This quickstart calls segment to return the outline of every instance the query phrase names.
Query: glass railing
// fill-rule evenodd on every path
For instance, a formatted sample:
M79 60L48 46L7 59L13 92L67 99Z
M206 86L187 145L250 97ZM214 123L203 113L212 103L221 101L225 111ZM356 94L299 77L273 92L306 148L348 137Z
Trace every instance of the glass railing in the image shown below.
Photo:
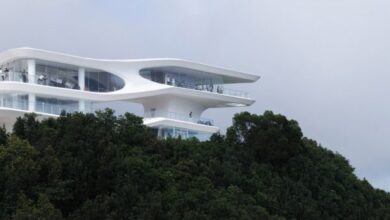
M28 110L28 101L26 100L20 100L16 101L8 100L0 100L0 107L16 109L23 110Z
M213 126L214 123L213 120L205 118L199 117L193 117L189 115L175 112L157 111L148 111L144 113L144 117L147 118L153 118L160 117L173 119L183 121L188 121L194 123L211 126Z
M42 102L36 102L35 105L35 111L38 112L47 113L49 114L60 115L62 111L64 111L68 113L77 112L79 111L79 107L73 106L64 105L58 104L54 104Z
M77 82L74 80L68 80L61 78L48 78L47 76L41 75L29 75L25 72L17 72L11 71L9 72L2 72L0 75L0 81L12 81L17 82L30 83L49 86L65 88L72 89L80 89Z
M159 137L166 139L170 137L173 138L178 138L180 137L184 139L192 138L194 137L198 139L198 140L205 141L209 139L211 135L211 133L210 133L195 131L187 129L175 127L161 127L158 129L158 133Z
M240 90L228 89L224 88L224 81L222 76L212 75L196 76L182 72L181 73L178 66L175 70L167 71L163 69L155 68L150 68L144 69L140 71L140 75L149 80L162 84L178 87L209 92L227 95L232 96L248 98L248 93Z
M9 71L7 72L4 71L0 73L0 81L10 81L35 84L48 86L55 87L71 89L80 90L80 88L77 75L65 75L59 76L55 74L39 73L37 71L36 75L30 75L26 72ZM118 77L112 74L108 73L102 72L98 72L105 76L108 74L111 77L105 77L107 80L100 81L93 78L93 74L96 79L96 76L94 74L87 72L87 76L89 76L85 78L85 86L84 91L97 92L111 92L116 91L124 87L124 81Z
M10 81L23 82L27 83L28 81L28 77L27 73L15 72L6 72L2 71L0 75L0 81Z
M216 84L215 85L211 84L196 84L192 82L178 82L172 81L174 82L161 83L163 84L184 88L191 89L208 92L216 93L226 95L239 97L248 98L248 92L243 91L239 90L225 88L224 86Z
M220 92L217 91L217 93L219 93L227 95L240 97L249 98L248 92L243 91L239 90L232 89L228 88L228 89L226 88L222 88L224 89Z
M0 107L7 108L9 108L21 110L29 110L29 105L35 105L35 109L34 112L39 113L44 113L56 115L60 115L62 111L64 111L68 113L78 112L80 111L78 106L66 105L60 104L56 104L41 102L30 102L27 100L0 100ZM87 112L92 112L92 106L90 105L86 105L85 110L82 112L89 113Z

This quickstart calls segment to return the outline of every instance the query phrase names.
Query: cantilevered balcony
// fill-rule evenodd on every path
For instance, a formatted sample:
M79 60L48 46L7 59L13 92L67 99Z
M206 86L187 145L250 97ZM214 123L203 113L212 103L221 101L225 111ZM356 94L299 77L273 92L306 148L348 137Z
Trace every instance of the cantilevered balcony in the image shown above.
M80 89L77 82L77 78L72 80L62 78L58 77L52 77L50 78L45 75L41 74L37 75L29 75L25 72L15 72L14 71L10 72L2 73L0 77L0 82L7 81L18 82L29 83L48 86L64 88L73 89Z
M41 60L29 59L20 59L7 63L0 64L0 82L5 81L9 81L35 84L47 86L95 92L111 92L124 88L124 80L113 74L100 70L53 62Z
M62 100L47 98L37 97L36 101L34 102L29 101L27 95L13 95L5 94L0 96L0 108L5 108L26 111L30 111L30 109L34 109L34 112L38 113L42 113L54 115L60 115L64 111L68 113L77 112L81 111L85 113L92 112L92 104L90 103L86 104L83 110L80 109L78 101Z
M156 71L144 70L140 72L143 77L157 83L178 87L196 90L214 93L238 97L248 98L248 93L244 91L225 88L224 83L222 77L213 76L213 77L206 74L199 76L190 75L182 73L172 72Z
M80 90L81 89L79 84L77 75L75 76L56 76L53 74L39 73L36 75L30 75L26 72L8 71L10 72L4 72L0 74L0 82L9 81L15 82L30 83L40 85L55 87L63 88ZM85 79L84 91L99 92L108 92L115 91L122 88L124 83L118 83L118 85L114 85L114 83L104 82L106 83L100 82L97 80L85 77ZM114 79L118 81L118 79Z
M210 126L213 126L214 124L213 120L205 118L199 117L191 117L193 116L175 112L157 111L148 111L144 113L144 117L147 118L156 118L160 117L163 118L167 118L181 121L185 121L198 124Z

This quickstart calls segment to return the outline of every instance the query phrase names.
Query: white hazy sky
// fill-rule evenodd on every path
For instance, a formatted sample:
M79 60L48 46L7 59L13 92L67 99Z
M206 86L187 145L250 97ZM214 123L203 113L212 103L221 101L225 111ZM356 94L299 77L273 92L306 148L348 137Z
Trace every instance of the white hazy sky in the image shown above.
M368 0L244 0L238 1L230 0L131 0L0 0L0 50L23 46L27 46L96 58L138 58L169 57L182 58L260 75L262 79L257 83L232 87L247 90L257 102L248 108L212 109L205 112L204 116L211 118L223 129L230 125L233 114L245 110L260 114L269 109L299 121L305 135L316 140L326 147L340 153L349 159L359 177L368 179L374 186L390 191L390 104L388 98L390 87L390 0ZM141 106L130 105L117 109L119 113L126 111L141 113Z

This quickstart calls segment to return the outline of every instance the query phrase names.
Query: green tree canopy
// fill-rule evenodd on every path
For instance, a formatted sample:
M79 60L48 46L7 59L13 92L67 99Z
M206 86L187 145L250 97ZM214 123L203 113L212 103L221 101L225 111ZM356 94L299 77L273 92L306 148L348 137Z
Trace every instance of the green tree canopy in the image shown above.
M366 181L357 178L347 160L342 156L324 148L314 141L304 137L298 123L267 110L262 116L245 112L235 115L232 126L228 129L226 135L216 134L207 141L173 139L159 140L153 130L144 126L141 118L131 114L116 116L112 110L108 109L95 114L63 113L59 118L40 121L32 113L17 119L11 135L0 129L0 219L281 219L390 219L390 197L388 193L374 188Z

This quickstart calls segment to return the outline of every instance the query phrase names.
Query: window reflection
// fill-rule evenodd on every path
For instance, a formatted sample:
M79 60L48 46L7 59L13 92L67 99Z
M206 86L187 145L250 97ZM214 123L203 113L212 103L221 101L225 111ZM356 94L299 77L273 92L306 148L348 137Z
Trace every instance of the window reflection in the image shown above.
M1 107L18 109L23 110L28 110L28 95L24 94L0 94L0 105Z
M201 141L204 141L209 139L211 135L211 133L207 133L189 130L188 129L173 127L162 127L158 128L158 136L164 138L164 139L169 138L180 138L178 137L185 139L192 138L196 138Z
M0 94L0 107L7 108L22 110L29 110L29 106L32 105L35 112L47 113L49 114L60 115L62 111L69 113L82 111L83 112L93 112L93 102L84 101L84 105L83 109L80 109L80 105L78 100L59 99L57 98L38 96L34 102L30 102L27 94Z
M217 75L199 71L190 70L185 68L173 67L163 67L159 68L150 68L144 69L140 71L140 75L145 78L158 83L178 87L209 92L227 95L248 98L248 93L244 91L229 89L224 87L225 83L222 76Z
M48 86L80 90L80 84L83 80L79 80L79 68L85 68L85 90L95 92L109 92L118 90L124 88L124 81L120 78L110 73L89 68L80 67L72 65L65 64L41 60L36 60L35 75L28 75L28 70L27 59L22 59L0 64L0 81L14 81L18 82L31 83Z
M78 85L78 70L75 68L73 69L69 67L67 68L41 64L37 64L36 67L36 83L41 85L45 85L72 89L80 89Z
M54 98L41 97L37 97L36 100L35 107L37 112L41 112L58 115L63 111L70 113L79 111L79 105L78 101L70 100L65 100Z
M112 74L106 72L98 71L88 71L86 72L85 85L85 90L89 91L98 92L104 92L115 91L122 88L124 86L124 82L118 77Z
M223 93L223 82L222 77L197 77L193 76L183 73L164 71L154 70L144 70L140 72L142 76L152 81L163 84L192 89L205 91Z

